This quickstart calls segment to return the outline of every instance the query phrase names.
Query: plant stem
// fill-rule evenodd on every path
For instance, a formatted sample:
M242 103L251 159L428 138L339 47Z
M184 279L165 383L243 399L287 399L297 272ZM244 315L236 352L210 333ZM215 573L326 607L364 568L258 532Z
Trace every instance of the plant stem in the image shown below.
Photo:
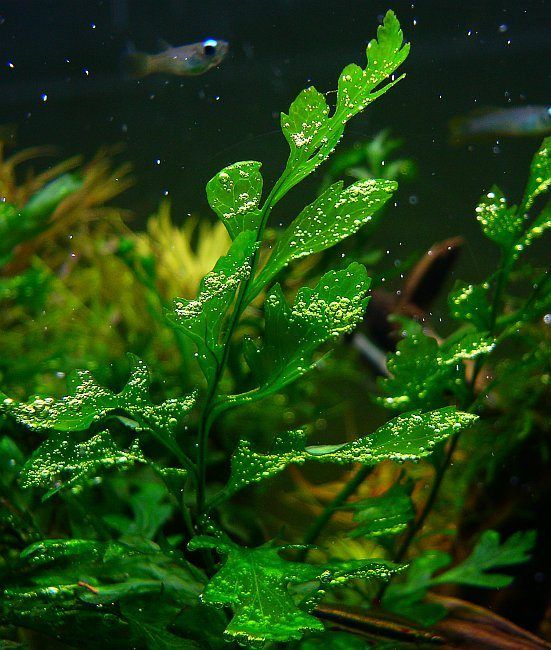
M499 309L501 304L503 292L507 283L511 268L511 257L512 253L511 250L503 253L502 260L498 273L495 290L492 298L492 302L490 318L490 334L493 334L496 324Z
M335 510L339 509L364 481L372 470L372 466L362 466L346 484L343 488L325 508L316 519L306 533L303 542L306 546L313 544L318 538L320 534L330 520ZM307 555L309 548L304 548L299 551L297 558L300 561L304 561Z
M206 460L210 430L216 418L216 414L213 411L214 402L218 392L218 387L226 366L230 350L231 341L240 318L246 306L245 297L251 281L254 277L258 261L258 251L255 251L251 263L251 273L241 285L228 327L225 333L222 356L217 366L215 376L208 392L198 432L197 465L197 518L200 527L200 520L205 513L206 495ZM275 201L275 197L286 177L285 172L275 184L262 207L259 228L256 239L257 242L261 241L266 224Z

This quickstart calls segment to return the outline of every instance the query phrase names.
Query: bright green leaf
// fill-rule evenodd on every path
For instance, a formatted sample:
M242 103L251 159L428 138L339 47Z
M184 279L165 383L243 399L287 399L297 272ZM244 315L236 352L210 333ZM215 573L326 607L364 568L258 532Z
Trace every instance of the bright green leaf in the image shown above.
M233 164L223 169L208 182L206 189L209 203L227 229L233 240L241 233L248 230L256 232L260 224L260 216L259 203L261 198L263 182L260 172L261 163L254 161L245 161Z
M324 96L313 87L308 88L300 93L291 106L288 114L281 113L281 127L290 148L289 159L280 184L275 193L274 202L280 199L286 192L309 174L329 156L342 136L346 122L393 86L399 80L393 80L381 87L382 82L388 79L405 59L409 52L409 44L404 45L402 32L393 11L388 11L382 25L378 29L377 39L370 42L367 49L368 62L365 69L353 64L344 69L339 79L336 108L332 116Z
M136 440L127 451L120 450L108 432L102 431L85 442L77 443L71 435L55 434L40 445L23 467L21 475L22 484L24 488L36 487L49 488L42 500L48 499L60 490L84 486L99 473L108 469L125 470L137 463L145 463L144 459Z
M534 157L531 164L529 176L521 208L521 212L525 212L530 209L537 197L547 191L551 186L551 136L545 138L540 148Z
M300 638L305 631L323 631L322 623L301 606L293 592L293 586L309 583L312 598L320 589L324 591L354 578L387 580L401 568L388 561L376 559L329 563L319 566L289 561L282 558L280 553L290 547L279 547L269 543L257 548L242 548L232 542L208 537L196 537L189 544L190 549L215 549L227 558L218 572L208 583L201 596L203 602L232 608L233 617L226 629L226 635L245 643L282 642Z
M426 413L410 413L396 417L371 434L350 442L339 445L305 446L305 433L300 430L290 432L276 439L272 453L264 454L253 451L248 441L241 440L232 459L231 474L227 489L232 493L250 484L259 482L279 473L289 464L302 464L307 461L341 464L359 463L367 465L374 465L384 460L392 460L400 462L418 459L429 455L437 444L475 422L478 416L455 410L453 406Z
M330 187L312 203L305 208L283 233L278 240L269 259L251 288L251 297L257 294L260 289L271 282L276 275L292 261L325 250L358 231L359 228L371 220L375 212L385 205L397 187L396 182L383 180L368 180L355 183L343 190L342 182L336 183Z
M516 206L508 207L506 199L501 191L497 186L493 186L491 190L481 198L479 204L476 209L477 219L480 223L484 234L490 239L498 244L505 250L510 250L522 232L524 221L522 214L520 214Z
M299 290L293 306L288 304L279 286L275 286L265 301L265 328L263 344L260 348L249 339L246 344L245 355L248 363L259 383L259 388L243 395L231 396L228 400L229 404L255 400L275 392L307 372L313 365L313 354L320 345L345 333L352 331L363 316L367 301L366 295L370 282L364 266L354 262L344 270L326 272L314 289L304 287Z
M389 84L376 91L378 85L391 76L407 57L409 53L409 44L403 44L403 34L398 20L393 12L389 10L384 17L383 24L378 27L377 38L370 41L366 50L366 54L368 61L367 67L363 69L354 64L347 66L343 71L339 80L336 115L343 119L349 119L362 110L371 102L389 89L393 84Z
M440 347L433 337L425 335L420 324L410 320L400 319L405 336L398 344L396 352L389 356L387 365L390 376L380 379L379 386L386 397L382 397L377 400L386 407L393 410L409 410L413 408L434 408L442 403L447 392L456 393L465 389L465 370L462 361L466 359L472 359L492 351L495 346L494 340L481 333L469 331L462 334L461 338L445 340Z
M51 398L36 398L26 403L21 403L4 396L4 401L0 405L0 410L5 412L22 424L35 431L53 430L64 432L86 431L91 425L123 412L136 421L135 431L148 430L163 444L177 455L182 457L173 435L175 428L182 423L194 405L195 395L193 394L181 399L171 399L156 405L151 402L149 396L149 373L146 364L133 355L129 355L132 361L132 368L128 382L120 393L115 393L97 384L89 371L81 370L69 377L68 384L70 391L69 395L58 400Z
M489 286L488 283L478 284L468 284L458 283L450 294L448 299L451 316L455 318L473 324L478 331L488 331L490 324L491 311L488 299Z
M178 298L174 302L174 313L170 317L172 322L197 345L198 360L209 386L213 381L220 363L223 347L221 336L226 315L237 294L240 284L248 278L251 272L250 260L257 247L256 236L253 231L246 231L239 234L233 242L227 254L218 260L213 270L202 279L197 297L191 300Z
M551 228L551 202L548 202L543 208L540 214L533 220L519 239L516 244L513 253L515 259L519 257L522 252L536 239L543 235L548 230Z

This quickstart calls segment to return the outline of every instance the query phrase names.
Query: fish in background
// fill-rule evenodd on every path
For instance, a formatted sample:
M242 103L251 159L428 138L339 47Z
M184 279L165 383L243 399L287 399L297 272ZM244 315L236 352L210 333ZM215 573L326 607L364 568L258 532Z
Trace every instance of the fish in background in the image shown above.
M449 122L451 143L459 143L466 140L488 137L508 137L543 136L551 133L551 105L527 105L518 107L478 109L463 117L456 117Z
M123 64L130 75L137 78L159 73L180 76L195 76L203 74L212 68L220 64L227 54L229 44L225 41L210 38L200 42L176 47L164 43L164 50L156 54L150 54L133 51L126 52L123 58Z

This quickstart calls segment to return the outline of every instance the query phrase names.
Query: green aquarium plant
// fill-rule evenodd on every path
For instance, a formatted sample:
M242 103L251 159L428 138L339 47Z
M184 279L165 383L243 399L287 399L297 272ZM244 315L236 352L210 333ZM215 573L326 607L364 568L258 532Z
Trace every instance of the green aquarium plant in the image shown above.
M417 625L432 625L446 613L444 605L426 600L429 590L443 583L498 587L510 583L510 574L494 572L526 561L534 544L534 532L521 531L502 540L496 531L484 530L470 555L458 563L440 549L412 555L460 440L477 430L490 386L476 388L481 369L503 340L539 317L547 296L544 279L514 311L503 313L506 290L521 252L549 225L548 205L533 222L525 219L549 184L548 154L545 144L534 162L526 195L519 208L508 207L495 189L478 212L485 233L503 248L504 261L496 275L480 286L461 285L452 296L452 312L465 324L440 344L416 322L402 322L406 336L389 362L390 374L380 384L382 406L395 412L378 424L362 421L360 430L332 441L313 441L310 423L271 430L271 441L243 435L248 417L254 416L253 428L263 428L272 407L294 387L309 386L309 398L331 368L331 350L363 321L371 283L364 265L354 261L327 271L290 295L281 284L289 265L330 248L359 232L392 197L398 184L390 179L362 178L345 187L341 181L333 182L273 238L266 239L266 228L277 204L331 155L350 120L401 80L395 73L410 52L394 13L388 12L367 50L367 63L347 66L340 74L334 108L313 86L303 91L280 118L290 156L272 188L264 190L260 161L236 162L217 173L207 184L208 202L229 234L229 248L201 280L196 295L168 300L160 293L150 251L131 238L119 242L118 254L151 298L155 294L178 343L181 376L163 376L157 362L153 376L143 360L131 353L125 378L114 372L101 382L86 368L70 375L67 394L59 398L29 386L27 401L4 393L0 405L0 629L5 647L43 647L52 640L76 648L219 648L248 646L308 649L319 643L332 648L397 647L396 640L417 644L437 637ZM275 534L267 534L265 508L250 512L251 497L265 485L273 493L284 470L291 467L324 475L331 467L353 471L331 503L296 534L296 522L283 520ZM334 553L330 531L333 517L341 511L352 512L352 528L340 533L343 549L361 540L363 554ZM421 507L412 492L415 469L434 457L435 476L430 496ZM382 468L398 467L397 480L381 494L354 498ZM354 619L346 605L362 606ZM412 623L393 623L394 612ZM157 317L152 325L160 331L167 327ZM199 379L188 391L190 375ZM226 437L228 422L236 428Z

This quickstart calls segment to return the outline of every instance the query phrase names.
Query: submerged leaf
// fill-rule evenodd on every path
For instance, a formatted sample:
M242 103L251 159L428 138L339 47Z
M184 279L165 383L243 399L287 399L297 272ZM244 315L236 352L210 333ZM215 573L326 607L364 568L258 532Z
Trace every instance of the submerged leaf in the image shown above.
M268 261L254 282L250 292L253 297L261 288L270 283L277 274L292 261L325 250L358 231L361 227L372 219L374 213L386 204L398 186L395 182L384 180L365 180L353 184L343 190L342 182L336 183L330 187L312 203L305 208L282 234L278 240Z
M531 164L529 176L521 208L522 213L529 210L538 196L548 191L551 186L551 135L543 140L541 147L535 155Z
M448 299L450 310L452 317L471 323L475 326L477 330L484 332L489 330L491 318L491 309L488 301L489 283L477 284L468 284L458 283L454 289L450 294Z
M543 235L547 230L551 229L551 200L543 208L540 214L533 220L519 239L516 244L513 253L513 258L517 259L525 248L532 244L533 241Z
M499 532L487 530L482 535L468 558L458 565L439 575L430 582L434 585L451 583L490 588L499 588L509 585L512 581L513 577L500 573L487 573L496 569L523 563L530 559L530 554L535 544L537 534L533 530L516 532L501 543Z
M33 195L22 209L4 201L0 202L0 263L4 256L8 256L14 247L44 231L49 226L49 219L59 204L68 196L82 187L82 181L73 174L64 174L46 185Z
M280 553L290 547L278 547L271 542L257 548L242 548L232 542L208 537L196 537L189 544L190 549L215 549L227 558L218 572L209 582L201 595L201 601L215 605L231 607L234 616L225 631L228 636L245 643L282 642L300 638L305 631L323 631L323 624L308 612L312 607L311 601L319 591L343 584L354 578L387 580L400 570L399 566L381 559L357 560L330 563L319 566L289 561L282 558ZM297 601L298 594L293 594L293 586L309 584L308 597L302 599L303 605Z
M390 376L380 379L379 386L387 396L378 398L379 403L392 410L408 410L412 408L433 408L442 403L447 392L452 394L464 389L465 368L461 362L491 352L495 346L495 340L482 333L470 331L464 332L459 340L451 338L445 341L439 346L435 339L424 334L422 326L417 322L404 319L399 319L404 328L405 337L398 343L396 352L390 356L387 365Z
M250 259L258 246L254 231L246 231L237 235L226 255L218 260L213 270L205 276L201 282L199 292L195 300L178 299L174 300L174 313L170 317L171 321L196 344L198 352L198 361L208 383L212 383L216 374L224 347L221 338L225 317L236 295L241 283L248 278L251 272Z
M299 290L293 306L288 304L278 284L266 298L265 309L265 331L262 347L257 347L249 338L245 348L246 360L260 384L254 391L228 398L229 402L237 403L258 399L279 390L309 370L313 363L312 357L317 348L324 343L352 330L363 317L367 301L366 295L370 282L364 266L354 263L344 270L326 272L314 289L304 287Z
M411 500L400 485L395 485L382 496L372 497L356 501L343 507L354 512L353 521L358 525L349 533L349 537L378 537L397 534L406 528L408 522L412 520L415 515Z
M182 609L176 605L160 602L153 602L145 598L135 598L122 603L121 610L124 618L128 620L135 636L146 644L147 650L201 650L201 646L192 640L183 638L173 633L169 629L181 613Z
M384 460L392 460L400 462L420 459L430 454L437 444L453 434L469 426L477 420L477 416L456 410L453 406L426 413L411 413L398 416L369 435L341 445L306 446L305 433L301 430L289 432L275 441L273 452L265 454L252 451L249 441L241 440L232 459L231 474L227 489L231 494L250 484L259 482L279 473L290 464L302 464L307 461L340 464L360 463L366 465L374 465Z
M336 108L332 116L324 96L312 86L301 92L291 105L288 114L281 113L281 128L290 148L290 153L283 180L275 193L274 201L278 200L291 188L308 175L330 155L342 136L346 122L393 86L397 80L391 81L385 85L380 85L393 74L409 53L409 44L403 44L403 35L396 17L392 11L388 11L384 18L383 25L378 28L377 40L371 41L367 49L368 61L365 69L353 64L344 69L339 79Z
M109 433L101 432L84 442L78 443L69 435L54 435L40 445L23 467L21 474L23 488L35 487L50 488L42 500L48 499L62 489L74 488L85 485L101 471L113 468L123 470L133 466L137 462L146 462L136 440L131 446L129 450L125 451L119 448Z
M444 608L433 603L422 602L428 591L431 587L444 584L460 584L477 587L498 588L506 586L512 582L513 578L501 573L488 573L496 569L522 563L528 560L535 543L535 531L516 532L500 544L500 535L496 531L488 530L483 533L469 557L458 565L436 576L433 575L450 564L451 558L448 554L438 551L429 551L412 561L405 574L405 580L401 582L393 582L386 591L383 600L384 607L401 615L406 616L425 625L433 624L445 614Z
M0 412L4 411L20 423L33 430L55 430L61 432L85 431L92 425L121 413L126 414L136 422L135 431L148 430L161 442L175 453L179 453L174 437L174 429L182 423L194 405L196 395L192 394L180 399L170 399L157 405L151 403L149 395L149 373L146 364L133 355L129 355L132 361L132 369L127 383L121 392L115 393L97 384L89 371L80 370L69 378L68 383L70 391L69 395L58 400L51 398L36 398L27 403L21 403L5 396L0 406Z
M260 215L259 204L262 193L263 180L260 171L261 163L254 161L244 161L235 163L223 169L209 181L206 188L209 203L227 229L233 240L241 233L248 230L256 232L260 224Z
M498 187L494 186L487 194L482 197L476 209L477 219L480 223L484 234L490 239L500 245L503 249L508 250L512 247L520 235L522 231L524 220L522 214L517 210L516 206L508 207L506 199L501 191Z

